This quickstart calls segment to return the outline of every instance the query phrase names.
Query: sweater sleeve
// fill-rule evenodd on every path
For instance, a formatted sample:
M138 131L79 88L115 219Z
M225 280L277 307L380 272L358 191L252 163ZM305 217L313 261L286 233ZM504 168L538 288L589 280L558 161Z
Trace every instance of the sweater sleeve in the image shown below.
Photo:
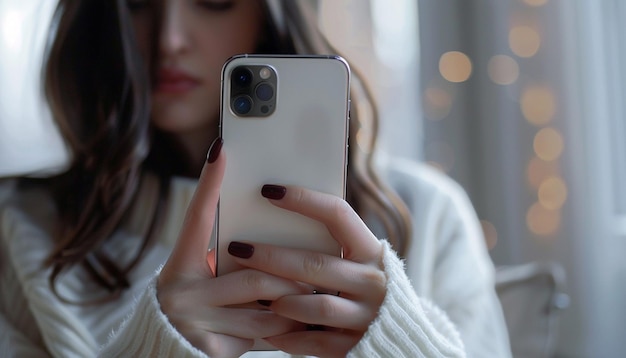
M432 287L433 299L441 309L444 309L459 331L464 342L468 356L475 357L493 357L502 358L511 356L508 335L500 303L495 291L494 268L488 254L479 221L466 194L457 185L456 190L451 189L447 200L442 200L442 214L436 221L439 225L435 226L437 240L435 246Z
M428 301L418 298L405 272L403 263L391 248L389 243L385 241L384 267L388 279L387 284L387 293L376 319L370 326L362 339L351 351L347 357L353 358L362 357L374 358L381 357L465 357L463 344L458 333L444 312Z
M429 302L417 297L404 271L403 263L397 256L388 243L384 242L385 251L384 258L384 268L387 275L387 293L378 316L359 343L351 351L348 356L352 358L365 357L369 358L386 357L464 357L462 341L445 313ZM207 357L203 353L195 348L175 330L160 309L155 290L156 279L153 279L135 305L133 311L117 331L112 334L110 339L100 352L100 357L135 356L166 357ZM144 332L139 336L136 332Z
M111 334L109 341L103 346L98 356L105 357L207 357L204 353L192 346L171 324L167 318L162 312L156 296L156 276L150 282L146 289L136 302L131 313L117 330Z
M495 291L494 268L489 256L478 218L466 193L460 185L445 175L427 166L405 159L394 159L388 163L388 179L407 205L412 215L412 239L408 242L403 254L406 259L406 272L420 298L429 300L445 313L458 331L468 357L492 357L503 358L511 356L508 335L501 306Z

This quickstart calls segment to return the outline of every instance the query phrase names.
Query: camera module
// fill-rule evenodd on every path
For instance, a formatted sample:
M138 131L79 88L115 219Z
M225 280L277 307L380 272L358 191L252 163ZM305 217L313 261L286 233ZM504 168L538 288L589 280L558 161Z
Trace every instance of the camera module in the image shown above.
M245 115L249 113L252 109L253 103L251 98L245 95L242 95L235 98L232 103L232 107L234 112L239 115Z
M274 94L274 90L272 86L270 84L263 82L258 85L255 90L255 94L257 98L264 102L268 101L273 98Z
M278 77L275 69L267 64L257 63L244 64L240 64L234 67L229 73L228 83L230 87L228 97L231 111L236 117L247 118L266 118L272 115L275 111L279 94L278 87Z
M238 87L246 87L251 84L253 79L253 75L251 70L245 67L237 67L233 72L231 77L234 85Z

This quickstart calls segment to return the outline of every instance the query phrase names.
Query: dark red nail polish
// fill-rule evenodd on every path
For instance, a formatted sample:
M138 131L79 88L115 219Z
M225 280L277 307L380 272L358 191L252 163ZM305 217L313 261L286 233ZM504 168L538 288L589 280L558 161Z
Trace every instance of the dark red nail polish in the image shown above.
M272 301L270 300L257 300L257 304L258 303L263 306L268 307L272 304Z
M283 198L286 194L287 189L283 186L275 185L264 185L262 188L261 192L263 197L274 200L279 200Z
M251 245L239 242L231 242L228 247L228 252L232 255L239 258L243 258L245 259L249 258L253 255L254 251L254 247Z
M215 162L219 156L220 153L223 145L223 140L221 137L217 137L212 143L207 155L207 162L210 164Z

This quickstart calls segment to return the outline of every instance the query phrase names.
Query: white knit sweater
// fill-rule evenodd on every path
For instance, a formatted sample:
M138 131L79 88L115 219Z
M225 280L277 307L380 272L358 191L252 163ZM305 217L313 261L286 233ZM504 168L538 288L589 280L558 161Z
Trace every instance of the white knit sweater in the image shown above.
M501 309L494 292L493 271L475 215L464 192L449 179L432 170L408 161L394 161L385 170L390 181L409 206L413 215L413 239L407 250L407 267L385 242L384 268L388 277L387 294L378 316L359 343L349 353L349 357L510 357L510 351ZM0 357L118 357L205 357L175 330L160 309L155 292L155 277L159 267L165 262L176 238L195 185L192 180L178 179L173 182L164 222L160 226L157 242L130 275L131 288L115 301L89 306L65 303L52 293L48 284L49 270L40 266L52 246L50 234L55 223L56 212L47 193L39 189L17 190L11 181L0 182ZM155 182L146 178L132 213L105 248L111 256L123 261L131 258L155 206ZM67 299L79 301L98 297L101 292L82 269L74 268L58 282L58 292ZM250 352L245 357L279 357L288 355L278 352Z

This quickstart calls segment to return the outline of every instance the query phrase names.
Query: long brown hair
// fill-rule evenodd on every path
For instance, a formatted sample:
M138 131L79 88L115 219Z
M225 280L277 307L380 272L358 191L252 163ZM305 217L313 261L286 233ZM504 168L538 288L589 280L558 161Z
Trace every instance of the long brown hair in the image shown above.
M180 171L180 160L176 160L176 150L167 141L164 135L150 127L150 92L149 76L136 46L131 19L125 0L96 0L84 1L60 0L55 16L44 71L45 93L55 119L74 156L69 171L51 180L57 206L61 214L60 226L54 248L47 262L52 268L50 279L53 289L60 272L78 264L82 264L98 283L114 294L119 294L128 284L126 277L150 243L155 225L150 226L134 259L124 265L107 257L99 248L119 226L124 215L129 209L137 192L142 172L148 169L160 177L160 203L155 211L153 223L158 221L171 176ZM355 73L352 91L352 110L347 199L360 215L378 218L384 225L388 238L401 254L410 238L411 229L408 211L398 196L381 181L374 170L373 161L378 128L377 111L368 89ZM267 19L265 33L258 49L259 53L336 53L317 29L314 8L309 1L266 0ZM359 130L361 139L355 142Z

